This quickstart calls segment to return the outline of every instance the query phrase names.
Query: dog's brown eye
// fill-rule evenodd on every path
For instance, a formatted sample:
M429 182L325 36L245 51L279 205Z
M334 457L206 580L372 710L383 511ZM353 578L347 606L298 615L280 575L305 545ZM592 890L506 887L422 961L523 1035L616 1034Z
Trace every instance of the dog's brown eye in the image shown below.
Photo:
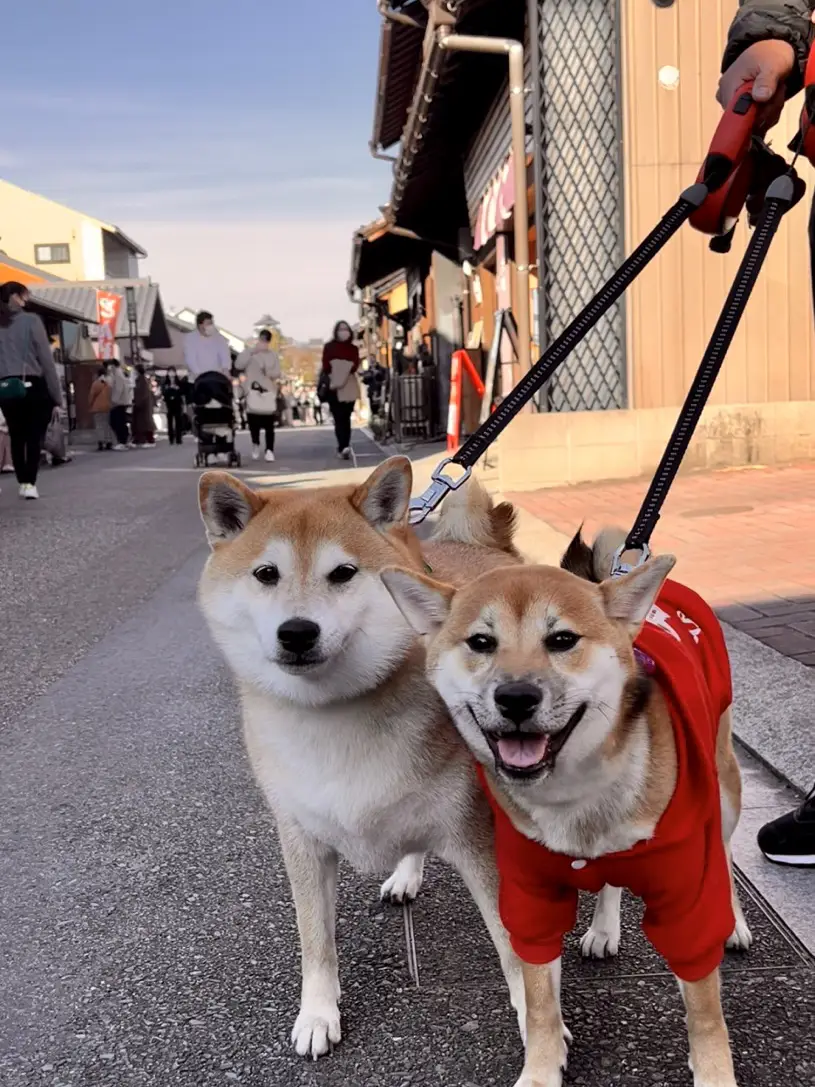
M264 565L254 570L253 575L262 585L271 586L277 585L280 579L280 573L277 567L273 565Z
M474 634L466 640L466 644L473 652L481 654L490 654L495 652L498 646L497 639L490 635L484 634Z
M553 633L546 637L544 644L547 650L551 652L564 652L570 650L576 646L581 639L579 635L573 632L564 630Z
M328 575L328 581L334 585L340 585L348 583L355 577L358 572L358 568L351 564L343 564L332 570Z

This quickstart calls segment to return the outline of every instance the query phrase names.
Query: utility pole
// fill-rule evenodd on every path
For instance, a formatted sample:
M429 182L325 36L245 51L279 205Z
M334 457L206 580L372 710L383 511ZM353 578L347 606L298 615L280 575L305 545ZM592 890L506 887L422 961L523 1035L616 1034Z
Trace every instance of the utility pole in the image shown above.
M138 317L136 295L136 290L134 286L126 286L125 290L129 336L130 358L132 367L140 361L140 351L138 331Z

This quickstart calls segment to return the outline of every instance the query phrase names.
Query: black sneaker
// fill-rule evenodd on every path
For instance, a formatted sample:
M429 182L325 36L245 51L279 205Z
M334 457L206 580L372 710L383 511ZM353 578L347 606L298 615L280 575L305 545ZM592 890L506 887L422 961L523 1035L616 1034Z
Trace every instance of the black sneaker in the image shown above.
M815 788L814 786L799 808L767 824L758 832L758 846L769 861L779 864L802 867L815 867Z

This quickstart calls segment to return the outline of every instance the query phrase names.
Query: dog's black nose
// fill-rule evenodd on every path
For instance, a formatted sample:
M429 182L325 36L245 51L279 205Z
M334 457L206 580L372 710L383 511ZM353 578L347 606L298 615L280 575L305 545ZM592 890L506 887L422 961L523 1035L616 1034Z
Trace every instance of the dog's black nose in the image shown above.
M287 651L298 656L306 653L313 649L319 639L321 632L319 625L307 619L293 618L281 624L277 632L278 639L282 647Z
M494 700L502 716L515 724L519 725L529 719L536 711L542 700L542 692L531 683L519 681L499 685L494 692Z

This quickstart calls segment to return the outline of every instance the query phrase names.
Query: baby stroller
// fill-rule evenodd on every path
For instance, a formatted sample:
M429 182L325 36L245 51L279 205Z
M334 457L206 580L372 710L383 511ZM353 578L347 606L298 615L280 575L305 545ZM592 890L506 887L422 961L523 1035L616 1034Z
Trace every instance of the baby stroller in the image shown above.
M210 456L227 456L229 466L240 467L242 458L235 448L235 427L233 389L230 377L220 372L214 371L198 375L193 386L194 427L198 445L195 461L196 467L208 467Z

